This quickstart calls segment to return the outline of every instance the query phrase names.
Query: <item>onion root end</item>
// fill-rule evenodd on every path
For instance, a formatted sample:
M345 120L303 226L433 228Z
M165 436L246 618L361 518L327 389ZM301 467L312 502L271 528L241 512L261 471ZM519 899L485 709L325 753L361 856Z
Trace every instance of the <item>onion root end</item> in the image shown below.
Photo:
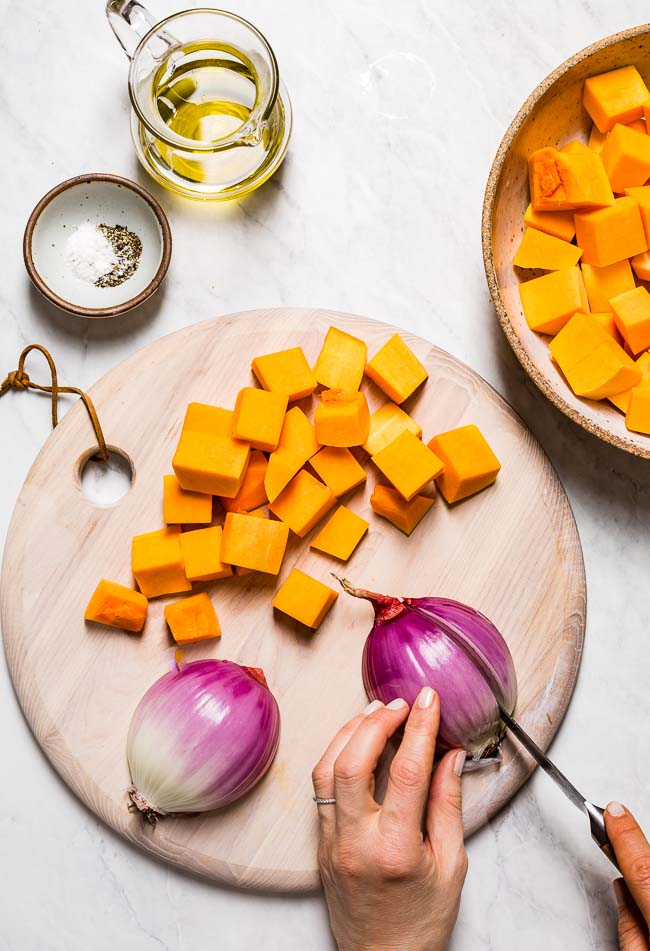
M127 792L130 800L129 811L139 811L145 820L151 825L155 827L159 819L165 815L165 813L157 809L143 797L135 787L130 787Z

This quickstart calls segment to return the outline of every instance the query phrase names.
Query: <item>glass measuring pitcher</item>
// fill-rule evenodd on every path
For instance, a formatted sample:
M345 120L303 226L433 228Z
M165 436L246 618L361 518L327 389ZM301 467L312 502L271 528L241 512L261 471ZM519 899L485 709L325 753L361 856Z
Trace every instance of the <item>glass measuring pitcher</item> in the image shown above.
M239 197L257 188L275 172L286 154L292 121L290 101L279 76L276 58L264 36L252 24L230 12L204 8L180 12L158 22L137 0L107 0L106 11L110 25L131 62L128 83L131 106L131 130L136 152L145 169L162 185L189 198L220 200Z

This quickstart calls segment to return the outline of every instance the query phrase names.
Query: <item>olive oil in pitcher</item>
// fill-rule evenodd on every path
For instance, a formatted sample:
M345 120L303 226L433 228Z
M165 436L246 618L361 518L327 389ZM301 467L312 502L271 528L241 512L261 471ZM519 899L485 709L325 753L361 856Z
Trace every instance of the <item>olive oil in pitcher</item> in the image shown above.
M175 173L195 182L209 182L215 178L222 184L241 183L260 169L269 156L270 143L282 138L281 131L274 130L268 121L259 121L248 125L258 101L258 77L253 64L241 51L209 39L189 43L170 51L154 75L152 93L158 113L169 130L188 142L189 151L193 152L192 141L202 154L180 155L160 141L159 150Z
M203 41L191 43L170 53L153 78L155 104L161 117L170 130L184 138L208 144L232 136L249 118L257 96L257 79L252 63L243 60L239 51L236 59L225 56L230 50L219 49L216 42Z
M267 41L250 23L226 11L204 9L183 11L158 22L140 5L117 0L108 0L107 11L112 27L130 59L129 90L132 107L131 128L136 151L144 166L161 184L185 196L202 199L223 200L247 194L268 179L279 166L286 152L291 129L291 104L278 74L277 61ZM132 15L135 7L140 12L137 19Z

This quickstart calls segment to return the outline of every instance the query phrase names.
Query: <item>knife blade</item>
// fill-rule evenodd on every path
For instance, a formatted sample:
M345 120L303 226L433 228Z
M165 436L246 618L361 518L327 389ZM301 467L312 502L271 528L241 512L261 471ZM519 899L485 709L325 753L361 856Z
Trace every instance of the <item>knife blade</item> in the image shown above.
M592 837L602 852L616 868L620 871L616 857L605 827L604 816L604 810L587 800L539 747L514 718L497 702L501 718L506 725L546 774L551 777L568 799L588 817Z

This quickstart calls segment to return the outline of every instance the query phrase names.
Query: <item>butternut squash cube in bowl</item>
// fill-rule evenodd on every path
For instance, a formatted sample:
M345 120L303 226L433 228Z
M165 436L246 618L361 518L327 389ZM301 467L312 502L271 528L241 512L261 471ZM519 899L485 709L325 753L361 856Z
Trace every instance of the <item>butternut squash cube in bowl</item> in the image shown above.
M532 92L511 123L495 157L486 188L482 224L483 255L489 289L504 333L524 368L549 400L580 426L613 445L650 459L650 439L644 413L645 395L635 396L633 416L629 412L631 387L611 392L644 369L634 365L650 348L645 281L650 281L650 162L650 28L646 24L600 40L563 63ZM591 314L592 321L577 321L555 348L548 346L578 314ZM576 378L578 351L588 359ZM604 341L597 326L606 331L614 348ZM578 394L570 384L572 378L584 392Z

